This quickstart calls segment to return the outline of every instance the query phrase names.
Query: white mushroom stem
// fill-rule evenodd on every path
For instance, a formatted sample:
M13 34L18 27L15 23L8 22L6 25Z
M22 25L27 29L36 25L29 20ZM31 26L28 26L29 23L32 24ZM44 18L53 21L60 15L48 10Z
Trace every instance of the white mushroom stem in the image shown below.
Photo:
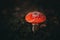
M35 30L35 26L39 24L32 24L32 29L33 33Z
M34 26L33 24L32 30L34 33Z

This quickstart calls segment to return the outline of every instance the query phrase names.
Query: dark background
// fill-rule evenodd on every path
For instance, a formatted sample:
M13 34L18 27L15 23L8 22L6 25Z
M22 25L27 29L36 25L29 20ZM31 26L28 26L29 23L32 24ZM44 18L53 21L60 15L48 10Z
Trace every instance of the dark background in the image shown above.
M57 0L0 0L0 12L1 10L0 15L0 37L1 35L0 40L59 40L60 38L59 39L60 35L60 26L59 22L60 18L59 20L60 14L59 16L60 10L60 2ZM26 22L24 19L25 15L29 12L31 11L35 11L36 10L43 12L46 16L47 18L46 22L44 22L44 24L48 24L47 25L46 27L41 28L34 33L33 33L31 29L32 25L31 24ZM39 25L41 25L40 23ZM43 23L42 23L42 24L43 24Z

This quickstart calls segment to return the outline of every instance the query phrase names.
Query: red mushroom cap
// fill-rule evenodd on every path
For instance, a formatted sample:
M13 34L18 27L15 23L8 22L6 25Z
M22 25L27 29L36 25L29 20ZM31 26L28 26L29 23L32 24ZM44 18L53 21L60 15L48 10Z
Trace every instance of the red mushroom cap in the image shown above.
M46 17L43 13L35 11L34 12L30 12L25 16L25 20L30 23L34 24L38 24L43 22L46 21Z

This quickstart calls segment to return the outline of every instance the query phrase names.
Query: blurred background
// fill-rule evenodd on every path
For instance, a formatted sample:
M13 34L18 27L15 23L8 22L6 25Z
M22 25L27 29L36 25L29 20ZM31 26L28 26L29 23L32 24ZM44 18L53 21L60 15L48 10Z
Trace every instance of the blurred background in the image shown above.
M59 22L60 18L58 17L60 17L59 12L60 14L60 4L58 0L0 0L0 37L1 35L0 40L59 40L60 38L59 39L60 35L60 26ZM32 25L31 24L26 22L24 18L28 12L32 12L30 11L40 11L44 13L46 15L47 19L44 23L39 24L39 29L38 31L36 27L36 31L37 30L34 34L31 29L32 29Z

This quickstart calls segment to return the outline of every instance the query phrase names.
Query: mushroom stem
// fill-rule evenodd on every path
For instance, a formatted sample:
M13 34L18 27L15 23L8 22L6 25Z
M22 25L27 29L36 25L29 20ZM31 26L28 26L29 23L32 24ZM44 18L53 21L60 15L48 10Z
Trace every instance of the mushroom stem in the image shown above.
M34 25L33 25L32 29L33 33L35 29L34 30Z
M35 30L35 26L36 28L38 24L32 24L32 30L34 33Z

